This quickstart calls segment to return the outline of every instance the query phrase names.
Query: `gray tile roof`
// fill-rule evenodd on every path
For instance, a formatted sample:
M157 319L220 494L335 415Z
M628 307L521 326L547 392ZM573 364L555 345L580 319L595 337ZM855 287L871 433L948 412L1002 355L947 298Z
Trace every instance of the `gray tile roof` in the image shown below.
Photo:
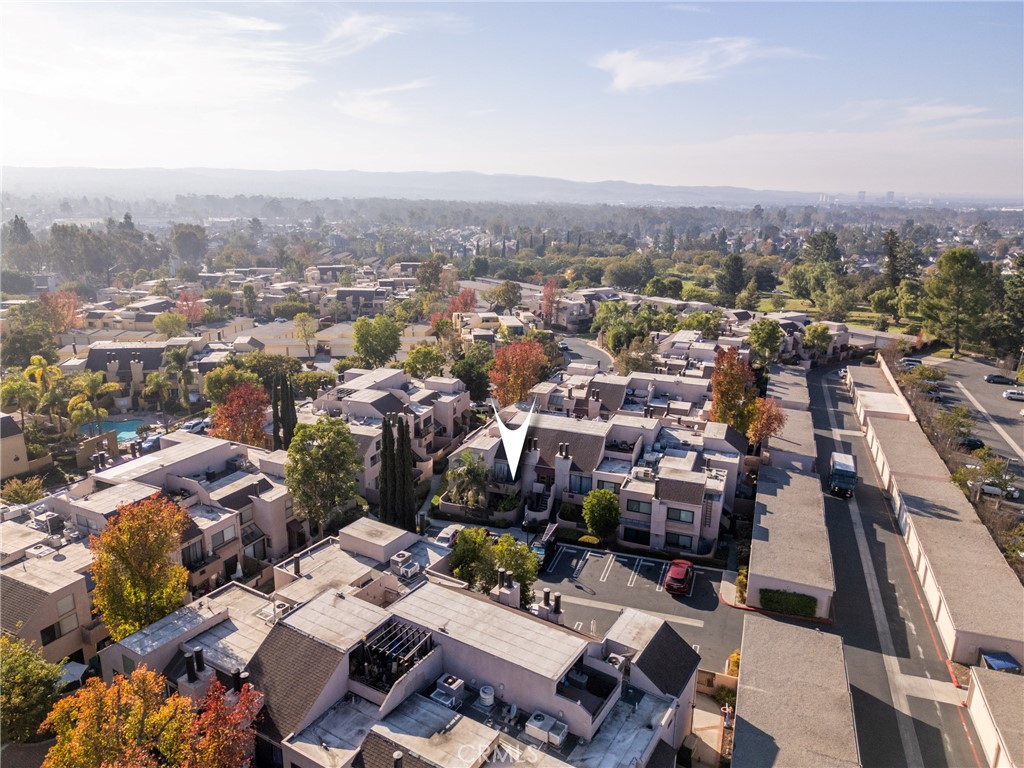
M657 478L655 488L655 497L667 501L671 501L700 506L703 502L704 484L669 478Z
M360 751L353 762L353 768L393 768L394 764L393 754L397 751L403 751L403 768L447 768L443 766L437 766L418 757L378 732L371 731L367 734Z
M263 714L259 721L259 728L262 733L278 742L297 730L344 658L344 653L280 622L268 634L249 664L250 683L266 697Z
M697 669L701 658L693 648L667 621L661 626L636 658L633 665L642 671L663 693L673 696L680 696Z
M20 625L28 622L43 603L48 597L46 592L38 588L20 581L5 574L0 574L0 594L2 594L3 609L0 613L0 629L11 634L18 634Z
M16 436L22 433L22 429L15 419L10 415L4 414L0 419L0 438L6 438Z

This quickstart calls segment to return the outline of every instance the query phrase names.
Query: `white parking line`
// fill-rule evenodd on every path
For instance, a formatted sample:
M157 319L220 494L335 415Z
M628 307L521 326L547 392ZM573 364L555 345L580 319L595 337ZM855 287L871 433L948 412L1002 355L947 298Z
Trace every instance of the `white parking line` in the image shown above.
M588 558L590 554L590 549L584 552L583 556L580 560L572 576L573 580L578 579L585 567Z
M578 548L566 545L563 545L559 547L554 559L547 570L551 571L555 571L558 562L564 552L569 551L571 554L578 555L580 551Z
M635 564L627 584L628 587L634 587L640 567L645 563L642 559L638 558L636 564Z
M583 625L582 621L577 621L574 626L574 630L578 631L582 629L582 625Z
M1024 451L1009 435L1001 426L994 421L989 413L960 382L956 382L957 387L971 402L984 417L993 428L1006 442L1011 449L1024 461Z
M664 587L665 576L670 563L665 562L667 563L663 563L659 577L657 581L656 592L663 592Z
M609 556L602 574L599 580L602 583L606 582L610 572L612 566L617 559L613 556Z
M623 605L586 598L576 597L575 595L563 594L562 599L563 605L576 605L613 612L618 615L623 609ZM698 627L704 627L705 621L698 619L693 619L675 614L644 610L645 613L679 625Z

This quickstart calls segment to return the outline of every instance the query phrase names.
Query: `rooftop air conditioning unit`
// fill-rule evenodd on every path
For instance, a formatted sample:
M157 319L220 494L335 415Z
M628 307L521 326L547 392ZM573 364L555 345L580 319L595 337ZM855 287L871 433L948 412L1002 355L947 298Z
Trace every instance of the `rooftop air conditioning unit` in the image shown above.
M616 654L609 654L606 660L606 662L615 668L621 671L623 670L625 660L623 656Z
M399 568L399 575L405 578L410 578L416 575L420 569L420 564L416 562L412 562Z
M393 555L390 560L391 572L399 576L402 568L411 562L412 554L407 551L400 551Z
M456 699L452 696L439 689L430 694L430 698L434 701L450 709L455 709L458 703Z
M453 674L447 673L441 675L436 682L436 689L441 692L456 699L461 699L465 692L465 681Z

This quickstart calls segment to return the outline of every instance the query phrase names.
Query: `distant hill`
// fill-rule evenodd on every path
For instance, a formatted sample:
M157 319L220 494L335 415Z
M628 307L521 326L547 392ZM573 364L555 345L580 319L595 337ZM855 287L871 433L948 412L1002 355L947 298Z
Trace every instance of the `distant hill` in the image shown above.
M3 167L3 191L20 196L36 195L54 197L109 196L124 199L172 200L176 195L260 195L306 199L382 197L386 198L531 203L542 202L589 204L742 207L816 204L819 200L819 193L758 190L733 187L692 187L637 184L620 181L580 182L535 176L491 175L472 172L412 172L392 173L312 170L274 171L195 168L185 169L156 169L31 168Z

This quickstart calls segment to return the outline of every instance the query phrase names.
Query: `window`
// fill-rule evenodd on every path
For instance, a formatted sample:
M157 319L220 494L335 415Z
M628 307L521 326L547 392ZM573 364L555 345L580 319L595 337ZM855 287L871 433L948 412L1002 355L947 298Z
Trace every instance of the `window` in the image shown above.
M627 527L623 528L623 541L648 546L650 543L650 531Z
M374 466L378 463L380 459L380 454L375 452L370 458L370 467Z
M666 533L666 545L671 547L688 550L692 550L692 536L670 533Z
M61 636L71 633L71 632L79 627L77 614L71 613L61 619L58 623Z
M691 510L685 510L669 507L667 510L667 519L673 521L685 523L692 523L694 519L694 512Z
M252 506L248 507L240 513L241 522L244 525L253 521L253 512L251 507Z
M652 508L651 502L642 501L634 499L627 500L626 508L628 512L650 515Z
M513 482L509 465L506 461L495 461L491 471L492 482L509 484Z
M191 568L197 564L203 562L204 557L201 541L195 541L182 549L182 563L184 567Z
M260 540L245 548L244 554L251 558L259 560L266 560L266 539L260 539Z
M569 483L569 493L584 495L592 491L592 477L575 474L570 474Z
M94 520L82 515L76 515L76 521L78 525L91 531L98 531L99 529L98 523Z
M620 490L621 484L603 480L599 480L597 485L598 489L611 491L617 494Z
M70 594L60 599L57 604L57 611L59 616L63 616L74 611L75 607L74 594Z
M56 623L44 628L40 632L41 645L45 646L55 641L59 638L72 632L79 627L77 614L71 613Z
M212 541L212 545L215 550L234 539L235 537L234 525L228 528L214 533L211 540Z

